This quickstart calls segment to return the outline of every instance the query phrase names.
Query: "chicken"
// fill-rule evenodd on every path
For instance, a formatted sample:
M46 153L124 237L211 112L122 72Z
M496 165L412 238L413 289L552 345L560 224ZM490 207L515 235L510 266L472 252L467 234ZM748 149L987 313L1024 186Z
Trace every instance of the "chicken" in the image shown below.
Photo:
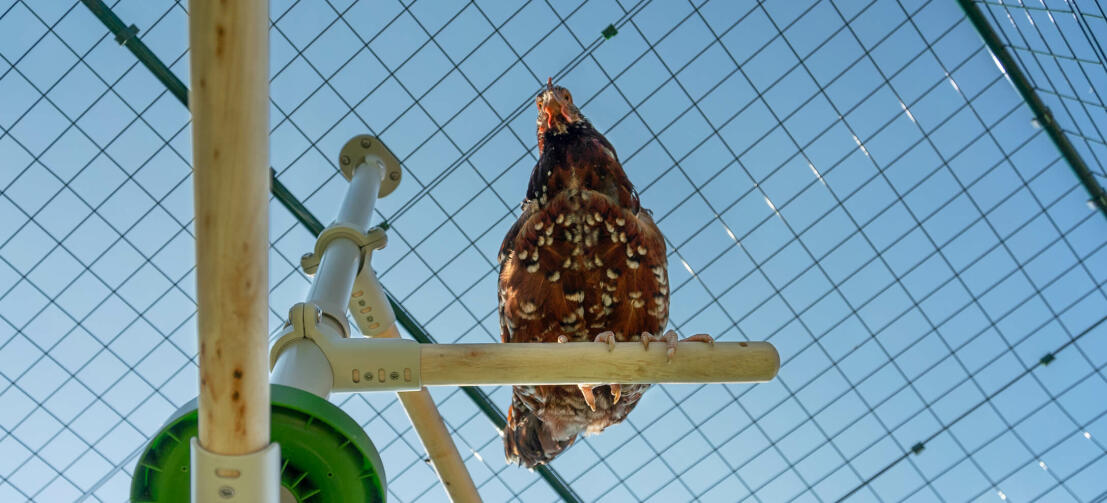
M520 216L508 232L500 249L499 308L502 342L509 343L595 341L611 345L627 341L665 341L670 359L676 347L676 332L658 335L668 322L669 292L665 241L648 211L641 207L638 194L623 169L613 146L596 130L573 103L569 90L552 85L552 78L537 97L539 159L531 177ZM595 434L625 419L649 385L600 384L575 386L515 386L503 436L507 461L530 467L547 463L573 443L578 434ZM685 339L711 342L711 338L702 334Z

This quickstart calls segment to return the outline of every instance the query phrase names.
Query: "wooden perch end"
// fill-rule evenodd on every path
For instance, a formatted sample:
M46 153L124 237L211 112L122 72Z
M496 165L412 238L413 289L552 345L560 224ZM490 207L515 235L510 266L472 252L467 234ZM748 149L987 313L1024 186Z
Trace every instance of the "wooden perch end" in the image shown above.
M639 342L616 343L610 352L606 344L582 342L578 343L454 344L426 344L421 347L422 384L426 386L443 385L513 385L624 383L693 383L766 382L776 376L780 363L776 349L768 342L717 342L713 345L701 342L680 342L670 363L666 361L666 345L662 342L651 343L647 352Z

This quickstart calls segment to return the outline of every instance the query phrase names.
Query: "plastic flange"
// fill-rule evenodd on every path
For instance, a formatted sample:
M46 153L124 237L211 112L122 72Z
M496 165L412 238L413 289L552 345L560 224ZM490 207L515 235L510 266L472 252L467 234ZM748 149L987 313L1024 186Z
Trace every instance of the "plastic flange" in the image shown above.
M300 503L384 502L386 498L386 481L384 468L377 450L361 427L337 406L312 394L295 388L273 384L271 388L272 413L271 420L271 440L280 444L281 458L281 485ZM131 502L190 502L190 439L197 435L197 404L195 399L181 407L151 441L137 463L131 489Z
M374 136L363 134L354 137L347 142L340 151L339 160L339 165L344 176L348 181L352 179L354 169L369 155L376 155L383 163L384 172L379 191L378 197L384 197L391 193L400 183L402 176L402 171L400 162L382 142Z

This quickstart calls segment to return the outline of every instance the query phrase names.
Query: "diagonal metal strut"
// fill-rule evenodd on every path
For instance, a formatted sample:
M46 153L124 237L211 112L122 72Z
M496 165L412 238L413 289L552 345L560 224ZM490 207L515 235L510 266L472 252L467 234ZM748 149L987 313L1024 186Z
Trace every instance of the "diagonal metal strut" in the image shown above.
M1085 162L1054 118L1052 113L1037 94L1015 59L986 18L983 13L973 0L958 0L958 3L991 52L1002 65L1011 82L1034 114L1036 120L1047 133L1089 194L1091 203L1107 218L1107 192L1100 186Z

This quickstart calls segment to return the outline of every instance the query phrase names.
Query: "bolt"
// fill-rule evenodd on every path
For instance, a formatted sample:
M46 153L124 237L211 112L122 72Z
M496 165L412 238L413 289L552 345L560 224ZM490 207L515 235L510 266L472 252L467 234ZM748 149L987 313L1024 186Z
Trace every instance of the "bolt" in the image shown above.
M232 498L235 494L234 488L227 486L222 486L218 490L220 497L224 499L228 499Z
M351 161L349 156L345 155L340 156L340 161L342 165L349 165Z
M315 310L315 320L317 323L321 321L322 316L323 312L321 308L318 306L314 306Z
M390 180L394 181L398 181L399 180L401 175L399 171L394 171L390 173L389 172L389 176Z
M360 144L362 148L370 148L371 144L371 140L367 138L363 138L362 140L361 138Z

